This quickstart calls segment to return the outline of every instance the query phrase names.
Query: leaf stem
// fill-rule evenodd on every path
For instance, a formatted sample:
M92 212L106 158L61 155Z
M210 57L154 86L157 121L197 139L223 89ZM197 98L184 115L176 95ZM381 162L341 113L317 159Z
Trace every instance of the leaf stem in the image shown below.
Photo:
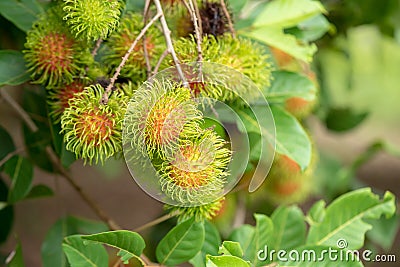
M179 213L179 211L174 211L176 212L169 213L158 218L143 225L138 227L133 230L135 232L141 232L149 228L167 220L178 215Z

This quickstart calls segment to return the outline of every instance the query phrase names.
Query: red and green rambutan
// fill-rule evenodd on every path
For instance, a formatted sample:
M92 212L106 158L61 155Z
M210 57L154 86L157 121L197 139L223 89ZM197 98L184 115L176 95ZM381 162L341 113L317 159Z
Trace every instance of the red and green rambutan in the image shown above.
M71 31L76 37L87 40L106 39L110 33L114 31L118 24L123 6L123 1L119 0L63 0L64 19L68 25Z
M222 139L211 129L199 131L198 136L180 140L176 150L170 156L167 162L162 165L160 169L160 182L162 191L170 198L178 203L179 206L193 206L204 205L214 201L222 196L224 187L228 174L227 167L231 158L231 151L226 146L226 141Z
M48 102L50 109L50 114L53 118L55 123L60 122L62 113L65 109L69 107L69 100L76 96L74 95L83 91L87 84L84 80L79 79L75 79L72 83L63 85L49 90L48 98Z
M69 105L64 111L61 117L61 131L64 135L64 140L67 149L75 153L77 157L83 159L90 164L99 162L103 163L108 158L115 155L119 155L122 150L122 123L128 99L122 92L118 90L112 93L110 97L107 105L99 104L105 89L101 85L97 84L85 88L82 92L75 94L75 97L69 100Z
M124 126L124 138L131 143L130 145L152 159L155 152L161 158L165 158L168 153L176 148L180 138L196 135L199 129L198 122L201 120L202 114L197 108L197 104L192 100L189 89L183 87L176 83L165 81L160 81L156 80L151 82L147 82L135 92L128 105L127 111L125 115Z
M85 45L75 40L70 34L61 20L58 8L52 8L38 21L34 25L27 35L27 40L25 44L24 56L26 61L34 83L41 84L49 88L56 87L66 83L67 84L72 82L74 78L84 75L86 65L92 63L92 58L88 49Z
M129 12L124 15L118 28L110 37L107 41L102 52L103 56L102 59L106 65L110 67L110 71L113 71L120 63L122 58L126 53L136 38L139 34L143 27L143 16L139 14ZM146 63L144 55L143 40L140 40L133 51L125 65L121 71L121 76L124 77L129 78L133 81L139 81L143 82L146 78ZM165 49L165 45L162 32L153 25L146 33L146 49L152 66L154 66Z
M277 155L276 159L275 159L267 178L260 190L260 194L262 193L268 200L277 205L284 204L300 203L307 199L313 191L314 176L313 176L316 160L316 152L313 150L313 156L310 164L306 170L302 171L299 165L291 158L285 155Z
M217 39L212 36L205 36L202 41L203 61L224 65L238 72L247 76L259 88L267 87L270 85L271 73L271 67L268 61L268 55L262 46L255 43L247 39L241 38L233 38L227 34ZM195 38L188 39L182 38L175 43L175 49L181 62L185 64L197 61L197 50ZM214 98L219 94L218 100L225 101L230 101L235 100L237 96L230 88L229 83L223 88L208 88L208 91L203 92L203 96L208 96ZM253 95L258 96L260 92L252 92L247 86L240 87L243 92L237 92L241 95L245 95L249 97ZM226 82L230 82L234 84L240 82L226 78ZM163 65L173 65L173 61L171 60Z

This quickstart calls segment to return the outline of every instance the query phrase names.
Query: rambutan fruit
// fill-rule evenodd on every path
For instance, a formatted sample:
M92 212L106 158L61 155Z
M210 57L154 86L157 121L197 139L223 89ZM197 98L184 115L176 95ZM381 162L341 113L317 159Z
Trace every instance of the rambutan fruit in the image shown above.
M315 106L316 102L316 97L312 100L307 100L300 97L291 97L285 101L285 109L297 118L302 119L308 116L313 110Z
M223 195L223 190L228 172L226 169L231 157L231 151L225 147L226 141L217 136L214 131L209 129L201 131L195 138L180 140L177 151L168 158L169 163L165 163L161 166L160 173L161 173L160 182L162 191L173 200L178 202L179 206L195 206L207 204L214 201Z
M123 6L123 1L119 0L63 0L63 9L65 13L64 19L72 32L76 37L88 40L96 40L100 38L105 39L118 25L118 24Z
M188 219L194 217L196 221L200 221L205 219L210 220L212 219L218 214L222 207L224 202L224 197L221 198L216 200L210 203L204 205L187 207L181 206L165 205L165 209L169 211L170 213L174 213L177 212L178 214L178 221L183 221Z
M270 85L271 71L271 67L268 61L268 56L264 51L263 47L247 39L240 38L236 39L227 34L222 37L217 39L212 36L208 36L204 37L202 43L203 61L224 65L233 69L245 75L253 81L258 88L266 87ZM180 38L175 44L175 48L179 58L182 63L190 63L197 61L197 53L196 42L194 38L188 39ZM221 95L215 99L222 101L228 101L235 100L237 96L230 88L229 83L218 90L223 93L215 93L215 89L205 92L205 96L213 98L217 95ZM253 95L259 96L259 92L253 92L245 86L241 88L244 92L237 92L241 95L245 95L250 97ZM227 78L227 82L237 83L239 81L233 81ZM165 64L174 65L172 60Z
M199 128L198 123L202 117L201 113L197 108L197 104L191 98L189 89L182 87L177 83L156 80L144 83L133 95L128 105L127 111L125 115L124 126L124 134L125 138L130 144L127 145L142 152L146 156L152 159L155 152L161 158L166 158L166 155L173 151L181 138L197 135Z
M57 8L51 8L47 14L34 24L32 28L27 35L27 40L25 44L24 56L26 61L34 83L41 84L49 88L71 83L75 77L79 77L85 73L85 66L93 62L92 58L89 51L85 45L75 40L70 34L63 24Z
M64 111L61 117L61 125L67 150L74 152L78 158L83 158L85 162L89 161L89 164L101 162L114 155L118 155L122 150L122 123L128 99L121 91L116 91L111 94L107 105L99 104L105 89L101 85L97 84L85 88L82 92L78 93L68 102L69 106Z
M113 71L120 63L122 58L126 53L136 38L139 34L143 27L143 19L142 15L130 12L124 15L118 28L110 37L107 41L102 52L103 56L102 58L105 64L110 67L110 71ZM121 76L129 78L134 81L144 81L146 77L146 63L143 48L143 40L140 40L133 51L121 72ZM147 51L151 64L155 65L165 48L164 38L163 40L162 32L153 26L148 29L146 33L146 45Z
M49 90L48 101L47 101L49 105L50 109L50 114L53 118L55 123L59 122L64 109L69 107L69 100L73 98L75 94L83 91L87 83L79 79L75 79L72 83L68 84Z
M316 152L314 151L311 163L303 172L298 164L286 155L278 155L275 160L264 184L260 190L260 194L263 194L268 200L277 205L284 204L300 203L304 201L309 197L313 190L313 185L314 179L313 175L316 161Z

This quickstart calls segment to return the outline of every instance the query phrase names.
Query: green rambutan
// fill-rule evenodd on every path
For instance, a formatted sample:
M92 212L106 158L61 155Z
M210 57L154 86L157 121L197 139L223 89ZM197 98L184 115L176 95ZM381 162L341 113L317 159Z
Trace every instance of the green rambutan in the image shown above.
M123 2L120 0L63 0L63 9L65 13L64 19L69 26L72 33L77 37L87 40L96 40L100 38L105 39L117 27L123 6Z
M258 88L268 87L270 85L271 71L271 67L268 61L268 56L263 47L247 39L240 38L236 39L227 34L222 37L217 39L212 36L205 36L202 41L203 61L224 65L233 69L245 75L253 81ZM175 48L179 58L182 63L191 63L197 61L197 51L195 38L190 39L180 38L175 44ZM234 100L238 97L233 91L228 89L231 85L227 84L221 88L208 88L208 93L206 90L203 95L213 98L217 95L221 95L215 99L223 101L230 101ZM259 92L251 92L249 88L244 86L240 89L244 92L237 92L241 95L252 96L252 95L259 96ZM227 77L225 81L234 84L240 82ZM173 61L171 60L163 65L174 65Z
M34 24L32 29L27 33L27 40L25 44L24 56L26 61L34 83L42 84L49 88L55 87L65 83L68 84L72 82L74 78L81 76L85 73L85 65L89 64L93 62L92 58L86 46L73 38L63 24L57 8L51 8L47 14Z
M165 205L165 209L169 211L170 213L174 213L177 212L178 214L178 221L183 221L188 219L194 217L196 221L200 221L205 219L210 220L214 218L220 211L223 206L224 201L224 197L221 198L216 200L210 203L204 205L188 207L177 206L169 205Z
M105 64L110 67L110 71L113 71L120 63L122 58L126 53L131 45L139 34L143 27L143 19L142 15L130 12L128 12L122 19L119 27L110 37L107 41L107 45L103 49L103 59ZM140 40L133 51L121 72L121 76L129 78L134 81L144 81L146 77L146 63L143 48L143 40ZM155 65L165 48L164 40L161 31L153 26L150 27L146 33L146 46L151 65Z
M202 114L197 108L197 104L192 100L189 89L180 86L179 84L167 81L160 81L156 80L154 81L145 83L135 92L128 105L127 111L125 115L124 126L124 138L130 142L129 146L140 151L152 159L155 152L161 158L165 158L169 151L173 151L181 138L196 135L199 129L198 122L201 120Z
M226 169L231 158L231 151L225 147L226 141L217 136L213 130L207 129L202 131L194 138L180 140L176 150L169 156L168 163L163 163L160 170L160 182L162 191L173 200L178 202L178 206L195 206L207 204L214 201L223 195L223 190L228 172Z
M99 104L105 89L101 85L97 84L85 88L85 90L76 94L73 98L68 101L69 105L64 111L61 117L61 125L67 150L74 152L78 158L82 158L90 164L99 162L104 163L104 160L114 155L118 155L122 150L122 124L128 98L119 90L112 93L107 105Z

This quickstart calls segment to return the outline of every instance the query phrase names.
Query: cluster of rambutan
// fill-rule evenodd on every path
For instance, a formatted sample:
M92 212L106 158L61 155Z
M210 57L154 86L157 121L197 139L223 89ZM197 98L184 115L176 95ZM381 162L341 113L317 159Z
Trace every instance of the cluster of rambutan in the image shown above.
M107 105L100 103L111 76L144 26L143 15L128 11L122 13L124 0L63 0L54 2L28 33L24 52L33 82L42 85L47 90L49 109L54 123L60 123L66 148L90 164L104 161L110 157L120 155L127 145L123 143L123 136L128 137L131 146L150 159L160 177L159 186L165 195L176 202L179 206L170 208L179 210L183 217L193 215L198 218L211 218L222 206L221 198L228 173L226 169L232 154L225 141L212 129L202 129L202 115L194 98L203 96L226 102L236 101L237 95L226 86L214 86L189 80L189 86L185 87L178 81L146 82L143 87L147 90L138 90L138 86L148 79L149 68L161 63L160 70L176 64L167 56L162 62L158 62L166 47L161 30L155 24L148 29L143 40L139 41L119 74L119 78L109 97ZM262 46L243 38L233 38L228 33L227 19L218 1L198 1L202 25L202 41L203 61L226 65L246 75L261 88L269 85L271 68L267 53ZM174 36L179 37L174 43L175 50L181 63L191 63L197 61L197 48L192 26L185 28L184 25L192 25L190 16L181 1L167 0L165 4L167 20L172 21ZM252 91L245 91L241 94L252 95Z

